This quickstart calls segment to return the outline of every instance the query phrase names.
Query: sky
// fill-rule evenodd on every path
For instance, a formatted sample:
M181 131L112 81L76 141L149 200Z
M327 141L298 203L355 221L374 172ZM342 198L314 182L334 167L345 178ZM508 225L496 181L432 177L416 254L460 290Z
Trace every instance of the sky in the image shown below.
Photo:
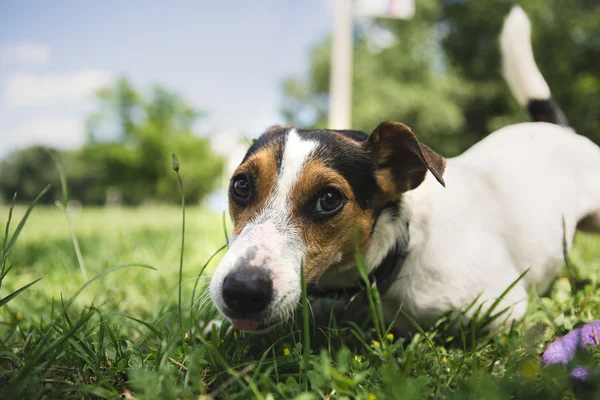
M208 113L208 117L200 125L201 131L213 134L213 142L218 151L224 152L235 136L257 137L268 126L284 122L279 112L281 101L281 82L285 77L302 76L309 70L309 49L331 31L331 2L327 0L287 1L283 0L171 1L128 0L78 1L66 0L57 2L18 0L2 0L0 4L0 157L15 149L34 144L42 144L68 149L84 144L84 119L94 108L93 93L120 76L127 76L141 89L157 83L178 92L193 106Z

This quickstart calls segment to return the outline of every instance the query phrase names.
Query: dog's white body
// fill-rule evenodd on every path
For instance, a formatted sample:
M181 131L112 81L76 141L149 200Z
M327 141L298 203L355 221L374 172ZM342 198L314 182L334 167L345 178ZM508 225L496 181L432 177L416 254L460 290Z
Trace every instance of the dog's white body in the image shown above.
M448 160L445 175L446 187L441 187L430 173L418 188L406 193L401 204L403 221L396 223L400 229L408 220L409 238L408 256L396 281L383 300L389 312L394 314L401 303L407 312L423 323L433 323L445 310L465 308L480 293L483 300L493 301L524 272L529 269L523 280L505 296L503 306L513 305L511 318L520 318L526 310L526 286L533 283L539 292L547 290L563 264L563 238L571 245L577 222L600 208L600 149L587 138L577 135L569 128L539 122L513 125L493 133L460 156Z

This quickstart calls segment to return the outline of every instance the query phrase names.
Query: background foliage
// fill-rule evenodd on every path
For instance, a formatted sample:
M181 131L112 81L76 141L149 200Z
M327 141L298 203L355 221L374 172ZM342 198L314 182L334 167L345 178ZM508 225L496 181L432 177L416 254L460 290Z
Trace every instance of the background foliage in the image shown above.
M364 25L356 30L353 81L352 122L354 128L370 132L379 122L390 119L404 122L415 130L419 138L447 157L458 154L494 130L510 123L528 121L529 117L514 100L502 76L498 39L504 17L515 2L507 0L465 1L461 0L418 0L415 18L410 20L377 20L375 25ZM600 3L594 0L526 0L519 2L531 19L534 52L541 71L548 82L554 97L578 132L600 144L600 68ZM329 39L325 38L312 49L310 72L307 78L290 78L282 84L285 95L282 111L288 122L295 125L315 127L326 127L329 80ZM385 48L376 45L374 27L386 28L396 37L396 45Z
M369 132L381 121L390 119L404 122L413 128L421 140L446 156L457 155L494 130L507 124L529 120L527 113L516 103L502 77L498 37L504 17L514 2L509 0L466 1L462 0L419 0L415 17L409 21L381 19L356 25L353 83L353 127ZM194 123L204 115L189 106L181 97L165 88L155 87L148 92L137 90L124 78L98 93L97 109L87 120L88 141L82 150L58 153L69 179L73 197L87 204L103 204L108 197L129 204L139 204L143 201L177 202L173 180L169 178L170 153L177 152L186 168L181 172L188 183L186 195L188 201L198 201L213 189L223 166L222 161L211 152L208 141L194 133ZM532 20L533 47L540 68L551 88L554 97L578 132L600 144L600 36L600 3L594 0L523 0L521 4ZM304 127L326 127L329 80L330 38L324 38L312 50L308 77L291 77L283 82L282 114L289 124ZM0 199L8 200L18 190L21 200L30 200L49 180L58 184L58 177L41 147L31 147L9 155L0 165ZM387 30L396 40L391 46L381 45L381 29ZM57 198L57 189L53 189L42 201L51 202Z
M100 91L97 95L97 109L87 120L87 141L82 149L74 151L55 151L66 172L72 197L86 204L103 204L107 201L136 205L146 201L179 202L178 188L171 171L171 154L176 153L184 166L181 172L187 183L185 195L188 202L197 202L212 191L223 169L223 160L212 152L208 139L194 133L194 125L204 114L192 108L177 94L161 87L155 87L148 93L136 90L127 79L122 78L113 85ZM15 192L19 192L19 201L30 200L49 182L54 183L53 188L41 202L53 202L60 197L60 186L57 172L48 150L35 146L10 154L0 165L0 196L10 200Z

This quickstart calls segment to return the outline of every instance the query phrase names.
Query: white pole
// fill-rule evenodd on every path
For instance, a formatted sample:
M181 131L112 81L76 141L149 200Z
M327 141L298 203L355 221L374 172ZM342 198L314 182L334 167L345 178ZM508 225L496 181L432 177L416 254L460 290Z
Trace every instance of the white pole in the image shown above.
M334 0L334 23L332 39L332 46L330 68L329 124L329 129L351 129L352 72L353 56L353 35L352 12L352 0Z

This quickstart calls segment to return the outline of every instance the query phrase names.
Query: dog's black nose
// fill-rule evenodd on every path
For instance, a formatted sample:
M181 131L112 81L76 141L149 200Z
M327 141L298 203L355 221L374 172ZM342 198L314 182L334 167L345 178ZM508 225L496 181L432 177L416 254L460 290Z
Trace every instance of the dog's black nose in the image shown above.
M227 275L223 281L222 294L225 304L233 311L244 313L257 313L264 310L268 305L272 297L272 280L265 270L258 268L242 268Z

